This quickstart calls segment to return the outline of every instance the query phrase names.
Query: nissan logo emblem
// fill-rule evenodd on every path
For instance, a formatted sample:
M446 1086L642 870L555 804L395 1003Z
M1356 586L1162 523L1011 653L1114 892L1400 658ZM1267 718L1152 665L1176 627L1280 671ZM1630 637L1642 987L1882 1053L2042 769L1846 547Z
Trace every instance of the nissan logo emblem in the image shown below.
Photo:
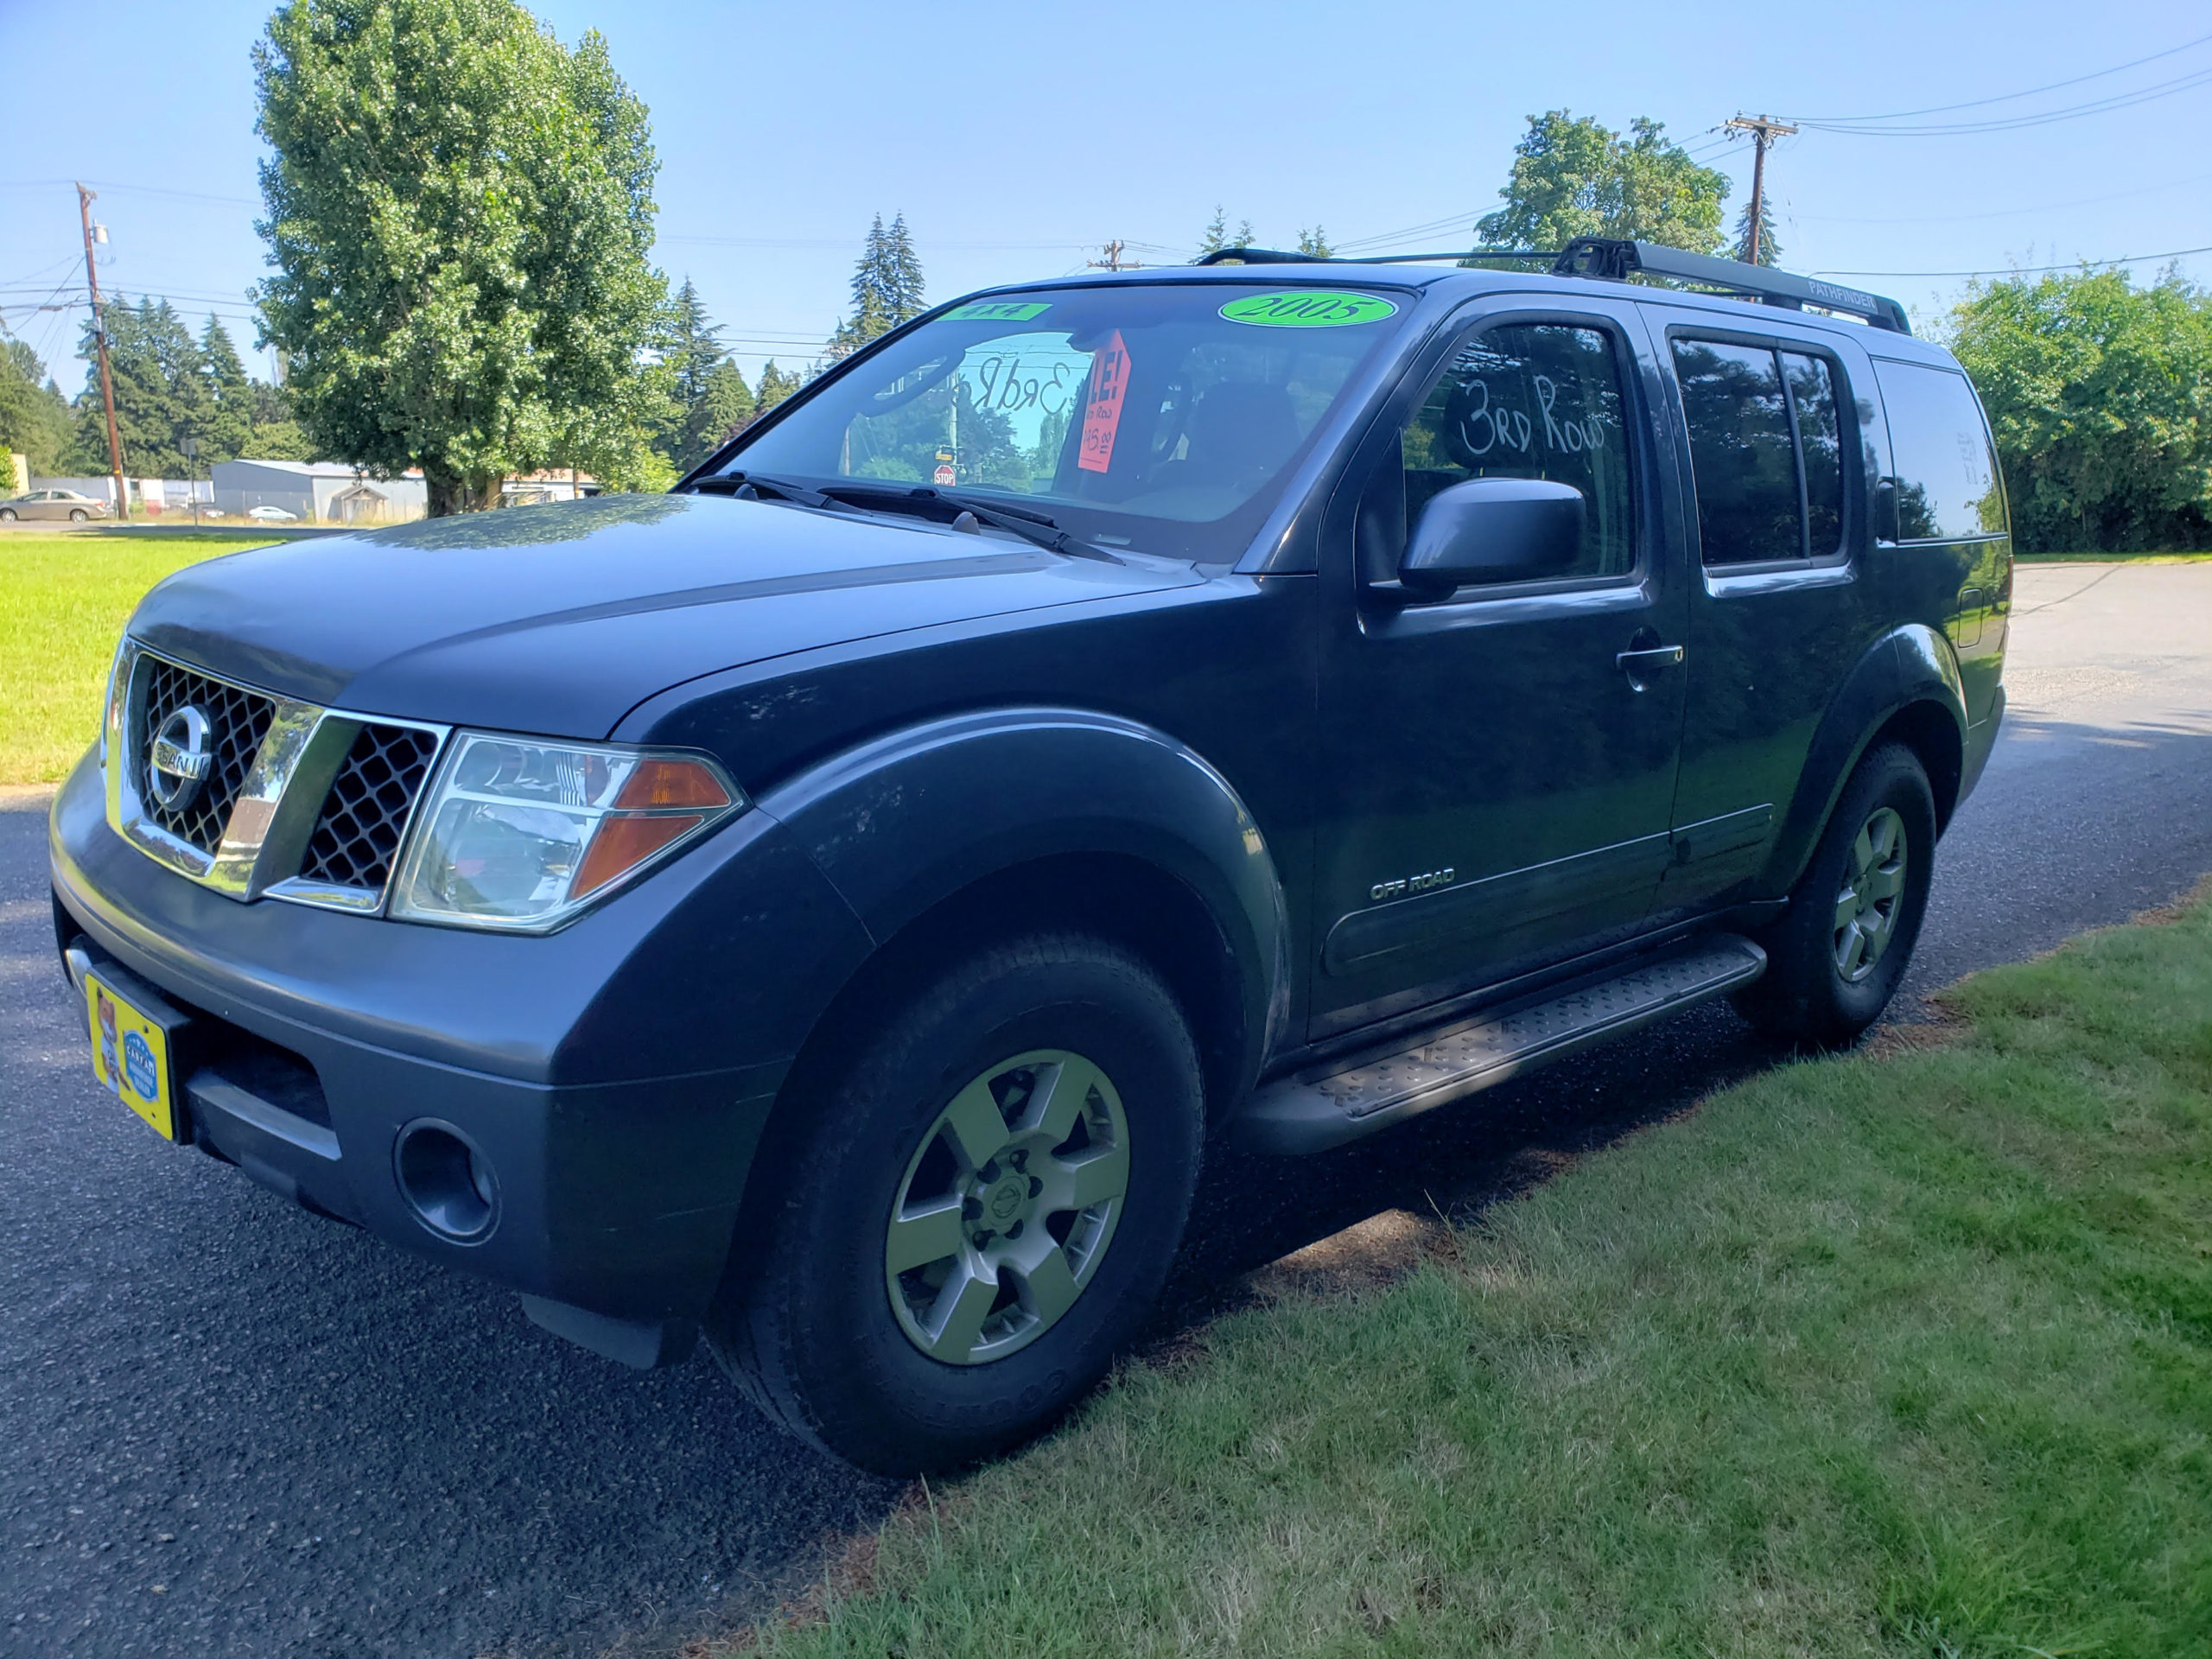
M198 708L188 704L175 710L163 721L153 736L148 752L148 789L156 804L165 811L177 812L188 805L197 792L209 768L212 758L209 721Z

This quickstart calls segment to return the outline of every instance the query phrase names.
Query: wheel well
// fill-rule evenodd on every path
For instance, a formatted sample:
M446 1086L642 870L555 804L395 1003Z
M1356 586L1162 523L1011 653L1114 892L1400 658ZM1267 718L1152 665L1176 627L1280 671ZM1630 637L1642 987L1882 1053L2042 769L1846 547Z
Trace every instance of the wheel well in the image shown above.
M1243 1083L1247 1036L1239 969L1230 946L1200 897L1177 878L1140 859L1120 855L1065 855L995 872L944 899L903 926L859 968L817 1020L792 1065L755 1154L741 1214L740 1234L760 1213L753 1195L762 1172L779 1163L779 1146L804 1127L786 1105L842 1059L882 1015L950 962L1016 933L1077 930L1122 944L1160 972L1189 1020L1203 1071L1210 1127L1220 1123Z
M1963 765L1963 741L1955 719L1946 707L1930 700L1909 704L1891 715L1868 741L1866 753L1887 741L1903 742L1915 753L1927 773L1934 797L1938 833L1943 831L1957 804Z

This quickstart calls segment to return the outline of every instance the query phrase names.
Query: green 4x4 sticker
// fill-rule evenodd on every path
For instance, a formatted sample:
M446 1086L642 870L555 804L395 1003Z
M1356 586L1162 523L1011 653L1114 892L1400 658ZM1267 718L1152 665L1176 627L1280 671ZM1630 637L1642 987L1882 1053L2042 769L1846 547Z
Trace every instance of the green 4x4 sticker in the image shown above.
M1050 302L1031 302L1014 301L983 301L969 302L957 307L944 315L944 321L1030 321L1050 308Z
M1380 321L1394 315L1398 308L1395 302L1376 296L1354 292L1307 289L1247 296L1224 305L1217 313L1223 319L1239 323L1276 327L1315 327L1351 326Z

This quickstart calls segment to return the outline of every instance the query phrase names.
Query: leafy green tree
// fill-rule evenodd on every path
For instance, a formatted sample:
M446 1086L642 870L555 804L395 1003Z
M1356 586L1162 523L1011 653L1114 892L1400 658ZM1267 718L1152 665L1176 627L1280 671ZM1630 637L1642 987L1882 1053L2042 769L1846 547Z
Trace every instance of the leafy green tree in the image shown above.
M1255 233L1249 219L1242 220L1233 236L1230 232L1224 208L1217 204L1215 213L1202 233L1198 251L1199 258L1230 247L1249 246L1254 245Z
M1529 130L1517 145L1509 181L1500 192L1504 206L1478 221L1478 233L1487 245L1554 250L1576 237L1592 236L1641 239L1709 254L1722 251L1722 207L1731 185L1725 173L1695 164L1681 147L1665 139L1663 124L1637 117L1626 138L1594 120L1559 110L1529 118Z
M926 309L923 272L901 213L887 228L878 213L874 219L851 282L852 314L842 321L828 344L828 357L836 361Z
M1950 346L1980 392L1996 439L2017 536L2024 550L2132 550L2212 546L2212 293L2187 285L2172 271L2148 288L2136 288L2124 270L2084 270L1974 284L1950 316Z
M32 348L23 340L10 339L0 343L0 440L12 453L24 456L32 473L50 475L58 470L61 457L72 442L71 417L67 402Z
M514 0L289 0L255 51L261 133L275 152L260 174L267 217L259 226L277 272L257 290L265 338L286 354L293 414L317 448L385 475L421 465L434 515L494 505L503 475L550 466L581 466L620 487L666 471L648 442L666 406L666 371L650 359L665 297L665 279L649 264L657 166L645 108L614 73L603 39L589 31L571 52Z
M1750 258L1751 204L1748 198L1737 216L1733 241L1729 251L1730 257L1745 263L1753 263L1764 267L1774 267L1780 264L1781 245L1776 233L1770 196L1762 198L1759 207L1758 258L1754 262Z
M1332 257L1333 250L1328 241L1324 227L1317 224L1311 231L1301 228L1298 235L1297 251L1318 257L1325 258Z

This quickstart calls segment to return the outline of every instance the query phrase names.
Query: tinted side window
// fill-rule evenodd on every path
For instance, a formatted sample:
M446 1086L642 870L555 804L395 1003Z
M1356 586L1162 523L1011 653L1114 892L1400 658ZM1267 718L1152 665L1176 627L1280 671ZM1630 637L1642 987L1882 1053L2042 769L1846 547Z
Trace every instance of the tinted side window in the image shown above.
M1840 550L1842 541L1843 471L1839 400L1833 366L1827 359L1784 351L1781 359L1790 394L1804 475L1809 555L1819 558Z
M1601 329L1561 324L1529 324L1491 328L1465 344L1442 373L1403 434L1407 521L1411 526L1432 496L1451 485L1481 476L1543 479L1573 485L1586 498L1586 520L1580 556L1566 576L1584 578L1626 574L1637 565L1624 392L1613 340Z
M1954 372L1877 359L1897 482L1900 539L1951 539L2004 532L2006 524L1997 471L1983 417L1965 377Z
M1677 340L1673 350L1688 429L1703 561L1709 565L1804 557L1801 506L1789 415L1774 350L1705 340Z

